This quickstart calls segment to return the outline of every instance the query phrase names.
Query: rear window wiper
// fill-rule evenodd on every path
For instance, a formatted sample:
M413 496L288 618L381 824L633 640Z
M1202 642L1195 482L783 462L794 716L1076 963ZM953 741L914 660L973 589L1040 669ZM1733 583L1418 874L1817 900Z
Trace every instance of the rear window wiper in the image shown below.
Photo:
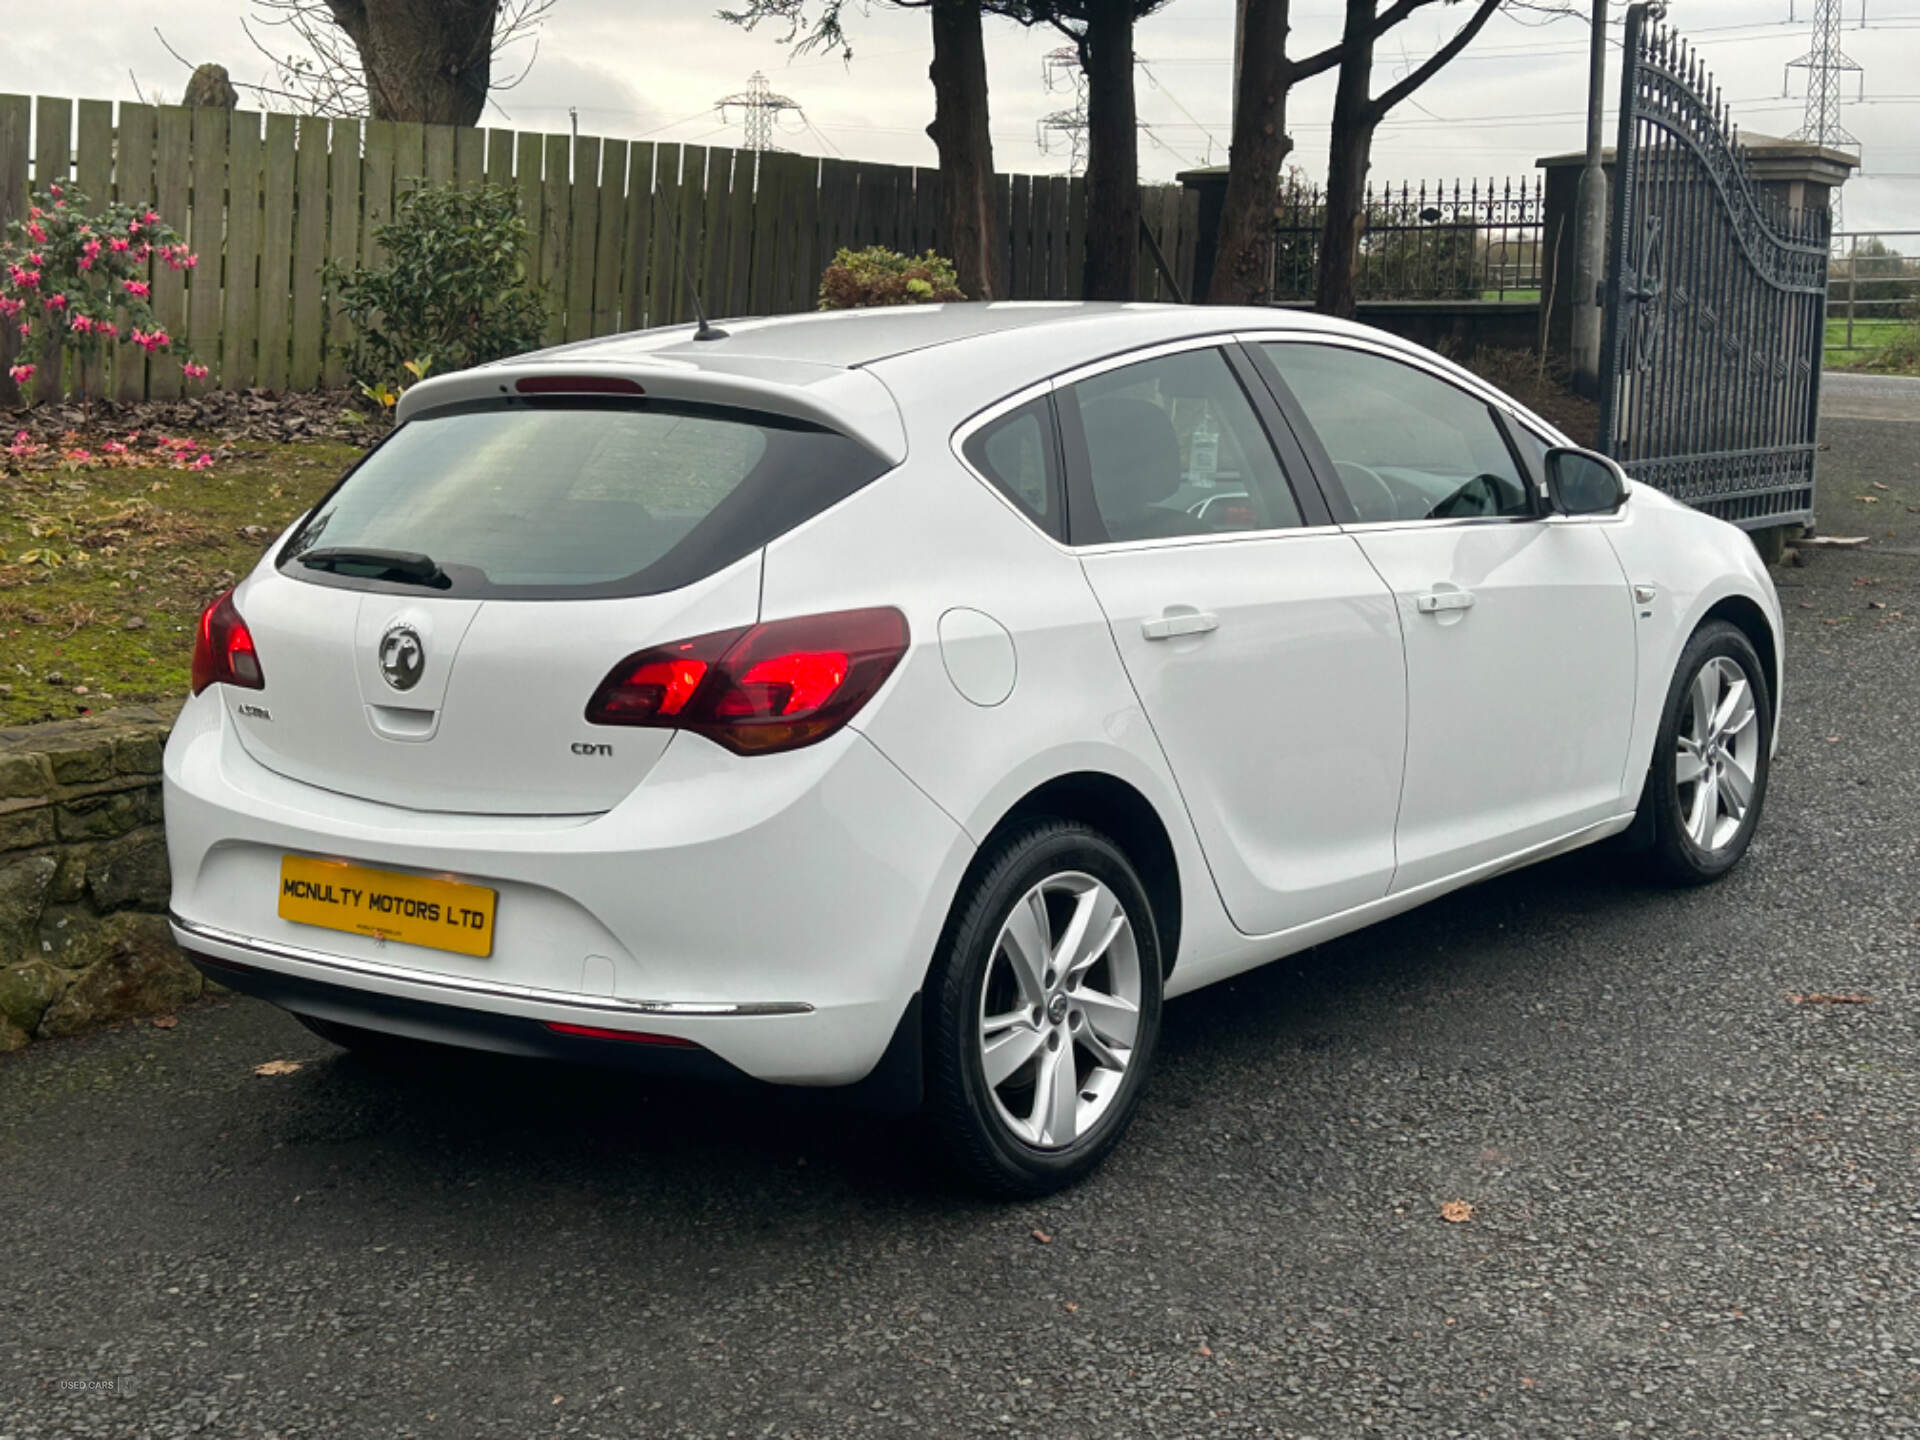
M378 579L443 588L452 583L433 559L422 553L374 548L340 546L315 548L296 557L300 564L309 568L371 579Z

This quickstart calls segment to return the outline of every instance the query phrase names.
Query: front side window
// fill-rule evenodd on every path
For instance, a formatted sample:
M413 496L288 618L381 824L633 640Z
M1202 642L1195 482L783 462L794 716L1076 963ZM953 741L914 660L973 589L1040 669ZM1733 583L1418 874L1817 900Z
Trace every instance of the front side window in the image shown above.
M1298 506L1257 414L1222 352L1208 347L1169 355L1102 372L1069 387L1087 443L1088 477L1100 526L1083 528L1077 507L1074 524L1076 542L1122 541L1298 527L1302 522Z
M1361 522L1381 522L1529 516L1533 511L1525 480L1487 403L1415 366L1372 353L1318 343L1268 342L1262 346L1328 452L1341 487Z

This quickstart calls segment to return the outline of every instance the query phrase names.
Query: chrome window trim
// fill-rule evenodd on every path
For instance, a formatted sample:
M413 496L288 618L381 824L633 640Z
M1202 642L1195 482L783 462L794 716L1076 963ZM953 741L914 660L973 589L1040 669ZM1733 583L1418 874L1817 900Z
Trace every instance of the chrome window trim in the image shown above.
M537 987L417 971L405 967L379 964L273 942L190 921L171 911L168 918L175 929L190 938L196 937L270 958L323 967L384 981L571 1008L677 1018L758 1017L810 1014L814 1008L810 1003L795 1001L748 1002L636 1000L549 990Z

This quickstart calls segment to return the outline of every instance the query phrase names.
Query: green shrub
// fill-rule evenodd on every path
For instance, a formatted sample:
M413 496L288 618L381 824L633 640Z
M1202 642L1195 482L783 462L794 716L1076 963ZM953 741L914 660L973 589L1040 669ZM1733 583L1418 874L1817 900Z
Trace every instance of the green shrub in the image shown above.
M920 257L908 256L879 245L859 250L840 249L823 274L819 291L819 309L827 310L964 301L966 297L959 287L953 264L930 250Z
M383 264L348 268L330 261L323 271L330 307L352 323L355 337L343 350L348 373L369 397L390 408L413 380L503 358L538 346L546 319L545 302L526 276L526 230L515 189L500 184L461 189L448 185L423 186L401 197L391 221L374 229L373 237L386 253Z

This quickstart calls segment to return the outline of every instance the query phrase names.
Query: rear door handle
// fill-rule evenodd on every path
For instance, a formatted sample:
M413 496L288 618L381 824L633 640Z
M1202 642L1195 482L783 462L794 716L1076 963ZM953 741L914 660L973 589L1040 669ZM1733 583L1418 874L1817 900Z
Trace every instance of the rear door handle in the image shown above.
M1428 592L1416 596L1416 608L1419 613L1432 614L1447 611L1471 609L1476 599L1471 591L1451 589L1449 590Z
M1210 632L1218 628L1218 616L1182 606L1167 607L1162 617L1142 622L1142 633L1147 640L1161 640Z

